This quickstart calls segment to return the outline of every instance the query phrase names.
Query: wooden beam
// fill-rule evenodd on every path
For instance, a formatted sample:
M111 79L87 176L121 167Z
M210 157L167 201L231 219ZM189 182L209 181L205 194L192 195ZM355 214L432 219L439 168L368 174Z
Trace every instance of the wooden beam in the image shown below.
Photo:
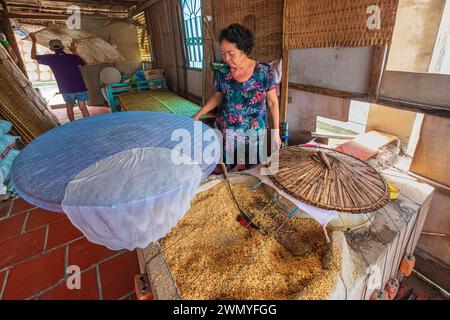
M446 185L444 185L438 182L425 177L410 171L407 174L413 177L419 181L420 182L424 182L431 185L433 187L439 189L445 190L449 192L450 192L450 187Z
M65 21L68 19L69 15L47 14L41 14L37 13L29 14L23 14L11 13L10 15L9 13L9 17L13 19L36 20L50 20L61 21Z
M147 35L149 38L150 45L152 58L152 64L153 68L156 68L157 64L156 50L155 45L153 32L151 23L149 15L146 13L144 13L145 17L146 25Z
M67 12L67 8L52 4L49 4L44 6L37 4L28 4L24 3L16 4L11 4L7 3L8 7L11 11L17 11L14 9L20 9L31 10L36 9L36 12L53 11L57 11L66 14ZM88 13L97 12L115 14L129 14L125 7L123 10L112 10L107 7L87 7L85 8L80 8L80 12L90 12ZM23 12L25 14L29 12Z
M120 6L128 8L132 7L131 6L139 4L141 2L138 0L106 0L102 1L88 0L44 0L43 3L42 7L45 7L45 3L47 2L62 3L66 3L80 6L80 7L88 5L109 6L109 5ZM9 0L7 5L13 4L22 3L24 2L19 1Z
M445 263L438 258L433 256L418 246L415 251L416 261L415 268L422 274L434 282L438 284L446 290L450 290L450 267Z
M317 94L331 96L346 99L351 99L366 102L368 102L368 99L367 94L347 92L331 89L317 87L306 85L291 82L290 84L289 82L289 88L295 89L297 90L304 91Z
M281 93L280 116L280 124L287 123L287 112L289 100L288 98L289 82L289 50L287 44L286 46L287 41L286 37L286 23L287 9L288 11L287 5L287 1L284 1L283 14L283 25L282 30L283 28L282 49L282 78Z
M282 59L282 81L281 94L280 117L280 122L283 123L287 121L287 113L289 98L288 100L289 78L289 52L286 48L286 50L283 50Z
M366 94L346 92L342 91L324 88L317 87L295 83L289 83L289 88L302 91L323 95L331 96L340 98L349 99L365 102L370 102L385 106L390 107L407 110L420 113L450 118L450 108L421 104L407 101L403 101L384 98L378 98L372 101Z
M375 103L386 106L391 107L407 110L420 113L450 118L450 108L421 104L412 102L396 100L384 98L378 98Z
M311 132L311 136L317 138L337 139L347 140L351 140L355 138L356 136L357 135L341 134L329 133L315 132Z
M62 21L67 21L70 15L62 14L35 13L29 13L25 14L19 13L11 13L10 12L9 17L13 19L30 20L39 20ZM82 17L88 17L96 19L101 19L105 20L112 19L122 19L119 17L114 17L103 15L101 16L94 13L90 14L88 14L82 13Z
M2 14L1 12L2 26L3 24L5 34L12 48L18 59L17 64L19 68L24 74L27 78L27 74L26 70L21 54L19 47L16 40L14 32L11 25L10 18L8 14L8 9L6 4L4 0L0 0L0 3L3 9Z
M179 84L181 80L181 95L189 99L190 96L193 96L188 92L187 75L187 66L188 66L186 49L184 35L184 29L183 24L184 24L182 8L181 2L179 0L175 0L171 2L175 6L174 13L172 17L174 21L174 25L173 30L175 30L174 43L175 41L175 49L178 55L177 60L177 67L180 77ZM201 97L199 100L201 101Z
M378 96L380 90L383 72L384 72L386 65L388 49L388 45L381 47L375 47L372 59L370 75L369 79L368 94L369 100L374 101Z
M133 11L131 15L132 16L136 15L151 7L153 5L162 0L146 0L148 1L144 2L141 4L134 10Z

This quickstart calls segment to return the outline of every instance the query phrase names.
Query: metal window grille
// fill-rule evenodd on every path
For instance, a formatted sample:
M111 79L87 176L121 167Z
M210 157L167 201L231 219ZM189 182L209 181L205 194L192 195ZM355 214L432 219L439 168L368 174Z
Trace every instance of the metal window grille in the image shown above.
M203 60L203 52L202 29L201 2L201 0L181 0L182 10L184 23L185 41L186 48L188 61L188 67L201 69Z

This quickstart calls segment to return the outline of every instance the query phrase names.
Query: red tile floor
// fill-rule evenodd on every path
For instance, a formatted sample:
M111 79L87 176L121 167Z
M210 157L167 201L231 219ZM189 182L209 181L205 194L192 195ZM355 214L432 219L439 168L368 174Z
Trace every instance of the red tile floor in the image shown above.
M122 251L112 251L102 246L91 243L73 226L65 215L50 212L33 206L21 199L0 203L0 299L131 299L135 299L133 278L139 271L138 260L136 252ZM67 267L75 264L80 267L81 272L80 283L82 288L69 290L66 284L65 274Z
M68 118L66 108L63 106L61 106L56 108L52 108L52 112L55 114L58 119L59 123L62 124L70 122ZM88 106L89 114L92 116L111 112L111 109L107 106L101 107L103 106ZM74 106L74 112L75 120L81 119L83 118L80 110L77 105L75 108Z

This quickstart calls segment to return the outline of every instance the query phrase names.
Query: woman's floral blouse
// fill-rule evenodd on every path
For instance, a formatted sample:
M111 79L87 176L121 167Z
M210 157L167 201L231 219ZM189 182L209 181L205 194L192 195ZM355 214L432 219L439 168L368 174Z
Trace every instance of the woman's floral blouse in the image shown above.
M260 134L267 126L267 92L273 89L277 89L272 69L268 64L257 62L253 74L247 81L240 83L233 78L229 66L225 66L220 70L216 72L215 78L214 91L222 93L223 99L222 105L218 110L216 121L217 127L223 132L225 137L226 130L235 130L236 141L245 143L245 134L250 128L252 134ZM224 147L225 151L234 147L234 141L232 144L226 143Z

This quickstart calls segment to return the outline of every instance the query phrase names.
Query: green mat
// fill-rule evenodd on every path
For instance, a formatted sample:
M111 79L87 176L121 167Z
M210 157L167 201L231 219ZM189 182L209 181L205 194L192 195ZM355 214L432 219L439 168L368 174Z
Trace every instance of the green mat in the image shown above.
M200 110L199 106L187 100L168 90L150 90L152 91L130 92L119 95L119 99L123 111L152 111L167 112L179 115L190 117L194 115Z

